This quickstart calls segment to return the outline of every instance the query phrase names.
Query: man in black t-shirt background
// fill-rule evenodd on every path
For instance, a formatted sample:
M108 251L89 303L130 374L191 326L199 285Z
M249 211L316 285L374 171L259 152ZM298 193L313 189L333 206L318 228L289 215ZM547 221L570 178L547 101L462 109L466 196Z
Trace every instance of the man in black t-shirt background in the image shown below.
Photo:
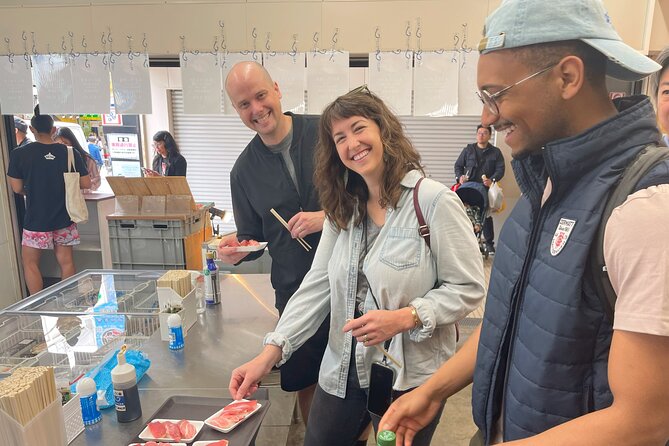
M35 115L31 120L30 128L37 141L15 149L11 152L8 172L9 182L14 192L26 196L26 210L22 238L22 259L27 285L31 295L43 289L43 282L39 266L42 249L53 249L61 270L61 279L72 276L75 272L72 252L73 246L79 244L79 236L76 224L71 221L65 205L65 186L63 173L67 172L68 149L65 145L54 142L52 138L55 131L53 118L47 115L40 115L37 106ZM90 178L84 162L77 152L73 151L76 171L80 173L80 188L90 188Z

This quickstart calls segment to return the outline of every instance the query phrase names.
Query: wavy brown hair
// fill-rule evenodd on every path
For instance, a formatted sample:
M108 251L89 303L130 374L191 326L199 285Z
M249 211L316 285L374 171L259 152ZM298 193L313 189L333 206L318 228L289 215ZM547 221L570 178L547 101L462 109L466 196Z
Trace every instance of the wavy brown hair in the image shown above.
M356 116L360 116L373 121L378 125L384 150L384 165L379 204L383 207L396 207L401 193L400 182L407 172L416 169L424 173L420 163L420 156L405 134L401 123L380 98L363 86L339 97L324 109L319 124L319 138L315 156L314 183L318 190L321 204L327 217L331 219L339 229L347 229L352 217L356 214L355 225L360 224L367 215L366 205L369 195L366 183L360 175L346 168L339 157L332 135L332 122Z

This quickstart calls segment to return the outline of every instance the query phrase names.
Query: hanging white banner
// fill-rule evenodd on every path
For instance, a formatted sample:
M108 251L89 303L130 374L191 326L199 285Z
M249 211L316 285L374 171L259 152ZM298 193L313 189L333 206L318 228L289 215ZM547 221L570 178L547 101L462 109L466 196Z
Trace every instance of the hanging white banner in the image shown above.
M461 51L460 56L459 88L458 109L458 115L476 115L480 116L482 111L482 104L476 94L478 90L477 83L477 69L479 54L477 51L473 50L469 52Z
M115 107L115 113L120 114L152 114L151 91L149 67L144 65L144 60L139 58L129 58L124 54L120 56L112 58L111 69L111 74Z
M6 56L0 56L0 89L0 112L3 114L31 114L33 111L33 101L32 78L30 63L25 61L22 56L15 56L12 61Z
M189 114L221 114L222 110L222 97L221 70L219 66L219 55L216 53L182 54L180 59L184 108L184 113Z
M305 77L306 73L305 64L305 53L299 52L294 54L288 53L263 53L263 64L274 81L278 84L282 97L281 101L283 112L288 111L301 114L305 112L305 92L306 84Z
M412 65L413 52L399 51L401 52L389 52L369 53L369 89L379 96L394 113L398 115L411 115Z
M74 112L78 114L106 114L110 112L110 78L108 66L104 62L104 57L100 54L81 54L72 60L71 66L74 91Z
M414 105L413 116L419 116L439 117L456 115L458 111L458 92L459 58L457 52L448 51L440 52L426 52L416 53L415 58L413 83L414 95Z
M226 52L220 54L220 65L223 88L225 92L225 82L230 69L239 62L246 61L255 61L262 65L262 53L256 52L255 55L255 60L253 52L235 53ZM231 103L226 92L224 95L224 106L223 110L225 115L238 115Z
M349 52L345 51L330 51L320 52L316 51L307 53L307 108L309 114L320 114L324 108L338 97L349 91Z
M74 97L73 92L73 82L71 68L71 61L69 55L65 54L53 54L49 55L32 55L34 79L37 90L38 100L40 107L40 113L45 114L71 114L75 113Z

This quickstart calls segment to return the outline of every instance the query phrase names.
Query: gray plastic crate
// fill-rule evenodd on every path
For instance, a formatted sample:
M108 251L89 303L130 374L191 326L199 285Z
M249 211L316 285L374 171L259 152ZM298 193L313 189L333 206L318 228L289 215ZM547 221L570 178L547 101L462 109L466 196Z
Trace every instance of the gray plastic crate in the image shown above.
M110 244L113 268L125 270L141 270L186 269L186 259L184 245L185 238L201 230L205 223L204 214L198 213L185 219L166 220L162 219L136 219L108 220Z

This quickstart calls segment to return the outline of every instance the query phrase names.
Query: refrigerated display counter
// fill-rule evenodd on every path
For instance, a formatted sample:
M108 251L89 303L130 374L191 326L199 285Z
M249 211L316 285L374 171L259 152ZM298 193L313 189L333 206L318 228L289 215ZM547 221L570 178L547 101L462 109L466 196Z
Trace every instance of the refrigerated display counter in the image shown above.
M73 380L104 362L125 342L144 353L151 361L151 365L139 385L143 416L131 423L118 423L113 409L104 410L102 422L85 428L84 432L74 439L71 445L128 444L141 431L152 415L167 399L176 396L223 398L229 397L227 389L232 370L260 352L264 335L273 329L278 319L269 274L220 274L221 304L206 308L187 333L184 350L171 351L160 336L156 282L163 271L89 270L78 274L6 309L0 316L0 369L8 373L16 367L28 365L55 365L63 378ZM295 408L295 395L280 391L277 378L274 385L267 379L270 405L268 414L260 429L256 444L285 444Z

